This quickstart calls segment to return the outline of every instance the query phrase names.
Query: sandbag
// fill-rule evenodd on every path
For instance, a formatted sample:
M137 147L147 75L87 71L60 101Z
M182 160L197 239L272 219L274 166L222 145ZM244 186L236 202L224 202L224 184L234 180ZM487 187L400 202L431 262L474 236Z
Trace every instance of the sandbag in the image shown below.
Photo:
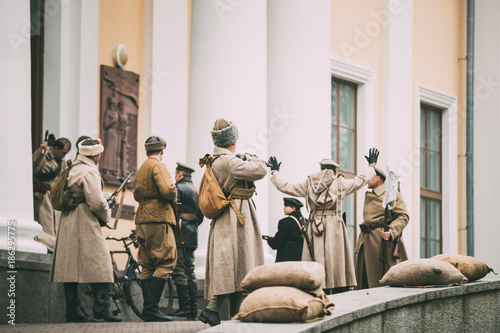
M284 286L293 287L307 291L311 291L318 290L325 279L325 273L323 265L317 262L305 261L290 261L288 262L280 262L256 267L249 272L247 274L241 283L241 287L246 291L250 292L262 287L275 286Z
M415 259L402 262L390 268L380 281L381 285L386 285L398 287L433 286L439 286L458 285L468 281L466 277L457 269L453 265L441 260L429 259Z
M330 314L334 306L326 297L317 297L295 288L291 287L263 287L252 292L243 300L238 313L234 318L246 322L286 323L301 322L308 322L323 318L325 315ZM325 298L327 303L325 305Z
M482 278L492 271L494 270L480 260L476 258L469 256L457 254L441 254L430 258L447 262L451 264L455 267L471 282Z

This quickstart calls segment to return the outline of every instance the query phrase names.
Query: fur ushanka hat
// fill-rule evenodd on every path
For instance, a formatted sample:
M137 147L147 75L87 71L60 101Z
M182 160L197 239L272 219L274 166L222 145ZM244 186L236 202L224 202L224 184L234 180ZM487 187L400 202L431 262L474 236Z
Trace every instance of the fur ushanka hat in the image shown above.
M230 146L236 142L239 138L239 134L238 129L235 124L223 118L221 118L215 121L214 126L211 132L212 137L214 145L217 147L225 148Z
M79 152L79 154L86 156L95 156L103 152L104 150L101 139L97 138L89 138L82 141L78 144Z

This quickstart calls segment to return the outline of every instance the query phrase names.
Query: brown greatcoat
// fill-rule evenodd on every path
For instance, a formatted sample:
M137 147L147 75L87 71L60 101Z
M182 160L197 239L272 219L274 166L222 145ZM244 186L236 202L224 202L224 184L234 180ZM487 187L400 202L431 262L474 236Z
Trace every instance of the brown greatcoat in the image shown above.
M233 199L240 210L245 222L243 226L239 221L233 209L229 207L218 217L212 220L210 227L207 250L205 281L205 299L209 300L218 295L228 294L243 290L240 284L247 273L254 268L264 264L264 257L261 233L253 199ZM245 161L234 156L232 152L224 148L214 147L214 155L222 155L213 162L212 167L214 174L222 188L231 188L235 185L248 188L248 182L262 179L267 174L266 165L258 158L250 157Z
M358 284L358 289L362 289L363 285L368 284L369 288L382 286L379 282L383 275L382 232L384 228L377 228L368 233L360 233L356 247L355 252L356 261L355 265ZM392 222L389 226L389 230L391 234L390 240L386 242L389 261L389 268L403 261L408 259L404 244L401 239L402 254L401 259L393 258L394 246L392 240L395 240L397 236L401 234L403 230L409 222L409 217L406 205L400 193L397 193L396 202L396 206L391 211ZM385 183L371 191L366 192L363 211L363 219L365 224L376 223L384 223L384 218L385 210L382 204L385 193ZM366 273L367 281L365 282L363 278L363 268L366 267ZM391 208L395 202L391 202L390 204Z
M62 212L49 278L51 282L106 283L113 282L113 272L109 250L105 238L98 221L97 217L108 223L111 217L111 212L106 200L102 191L102 180L96 165L93 161L83 155L79 155L74 163L75 163L68 176L68 187L78 196L86 199L75 210Z
M282 178L279 172L274 171L271 180L278 190L289 195L305 198L310 215L307 231L313 245L316 262L323 264L325 268L325 280L321 288L332 288L356 286L356 280L351 247L346 228L341 216L342 202L347 195L356 191L368 183L375 175L374 167L369 167L364 173L351 179L346 179L342 176L336 176L332 170L326 169L308 177L304 181L294 184L289 183ZM318 234L313 226L314 218L319 223L323 214L322 220L324 229L323 234ZM312 261L307 244L303 244L302 261ZM328 196L326 190L329 185Z
M160 161L151 155L142 165L136 174L134 181L134 199L140 203L150 200L157 200L157 201L144 204L138 207L135 219L136 224L157 222L162 223L167 223L175 227L176 223L173 209L171 205L175 202L177 195L176 187L172 180L170 173L165 165Z

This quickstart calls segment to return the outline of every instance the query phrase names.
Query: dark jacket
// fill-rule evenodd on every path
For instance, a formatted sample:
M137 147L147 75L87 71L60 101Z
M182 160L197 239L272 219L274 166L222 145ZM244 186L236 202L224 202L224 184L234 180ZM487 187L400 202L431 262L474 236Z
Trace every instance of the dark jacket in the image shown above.
M182 220L181 228L183 240L186 248L196 249L198 244L198 227L203 221L204 217L199 208L198 203L198 192L193 184L190 176L187 176L176 183L177 191L177 200L181 222ZM181 246L177 232L175 233L177 246ZM183 217L182 214L193 214L197 217Z
M300 228L296 221L290 216L294 216L299 222L302 215L299 211L294 211L287 217L280 220L278 224L278 230L274 237L269 237L267 241L270 247L277 250L276 262L289 261L300 261L302 256L303 236Z

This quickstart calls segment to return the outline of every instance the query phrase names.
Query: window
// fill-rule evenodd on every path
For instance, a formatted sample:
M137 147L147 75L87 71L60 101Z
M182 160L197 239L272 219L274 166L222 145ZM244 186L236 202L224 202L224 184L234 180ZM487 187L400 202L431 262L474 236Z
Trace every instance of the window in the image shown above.
M346 178L352 178L355 176L356 154L356 101L357 85L332 78L331 97L331 120L332 124L331 135L331 159L340 164L340 173L344 174ZM347 230L351 244L354 248L357 237L357 232L355 223L356 219L355 213L356 209L355 202L355 194L351 194L344 199L342 206L343 210L346 214L346 220Z
M423 258L429 258L442 252L442 148L442 111L438 109L423 105L421 105L420 146L420 256Z
M39 146L43 139L43 129L42 125L43 117L43 74L44 34L44 8L45 0L30 0L31 26L30 25L31 35L30 39L31 57L31 85L32 107L32 147L34 151Z

